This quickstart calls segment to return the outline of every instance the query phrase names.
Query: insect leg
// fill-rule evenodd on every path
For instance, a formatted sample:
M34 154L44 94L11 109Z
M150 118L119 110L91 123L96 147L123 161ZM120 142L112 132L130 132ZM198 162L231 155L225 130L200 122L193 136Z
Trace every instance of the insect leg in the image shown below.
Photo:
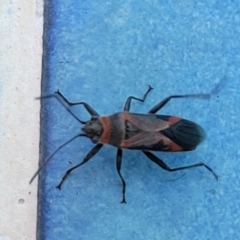
M210 167L205 164L201 162L197 163L192 165L186 166L175 168L171 168L160 159L150 152L146 151L142 151L148 158L162 168L166 170L171 172L180 170L192 168L204 166L207 169L213 174L216 179L217 180L218 180L218 176Z
M125 192L126 184L124 178L122 176L120 171L121 171L122 155L122 150L120 149L117 150L116 162L116 166L118 174L121 179L122 183L122 199L121 203L126 203L125 198Z
M84 124L86 124L86 122L81 120L71 111L70 107L77 105L83 105L85 108L89 113L92 117L96 117L100 115L88 104L84 102L79 102L73 103L68 101L66 97L64 97L62 93L59 90L53 94L44 96L37 98L38 99L42 99L49 98L53 97L57 99L68 112L77 120L81 123Z
M209 94L188 94L186 95L172 95L166 98L161 101L151 109L150 109L148 113L156 113L158 111L165 105L173 98L199 98L208 99L212 96Z
M55 93L58 95L70 106L81 105L83 105L87 111L88 111L91 116L99 116L99 114L88 104L84 102L79 102L73 103L68 101L59 90Z
M74 170L87 162L102 148L103 144L97 144L97 145L93 147L90 151L85 157L82 162L71 168L67 170L63 177L61 181L56 187L57 188L60 190L63 183L70 173Z
M124 111L128 111L130 110L131 102L132 99L139 101L144 102L148 94L153 88L149 85L149 87L145 94L144 95L142 99L134 97L135 96L130 96L128 97L124 107Z

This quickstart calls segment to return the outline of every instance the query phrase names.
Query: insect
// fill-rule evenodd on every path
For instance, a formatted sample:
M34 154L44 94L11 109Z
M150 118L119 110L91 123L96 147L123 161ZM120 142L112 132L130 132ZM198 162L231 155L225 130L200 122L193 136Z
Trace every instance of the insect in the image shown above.
M67 170L57 187L60 190L63 183L72 171L86 163L97 154L104 144L108 144L117 147L116 162L116 169L122 183L122 199L121 203L126 203L125 193L126 187L126 183L121 173L122 153L122 149L141 150L144 155L160 167L170 172L197 167L204 167L212 173L217 180L217 175L209 166L202 162L196 163L191 165L174 168L170 168L164 161L154 155L151 151L164 152L181 152L194 150L204 138L205 134L201 126L191 121L175 116L160 115L154 114L172 99L177 98L208 98L211 94L199 94L177 95L172 95L164 99L157 104L146 114L133 113L129 112L132 100L144 102L148 94L153 89L150 85L143 98L138 98L133 96L129 96L126 101L123 112L119 112L108 116L101 116L89 105L85 102L78 102L74 103L70 102L58 91L54 94L41 97L41 99L55 97L72 116L84 125L81 129L83 133L78 134L60 146L47 158L43 164L34 175L30 181L30 184L38 174L42 168L60 149L79 137L86 137L91 139L92 143L96 144L89 152L81 162ZM71 111L71 107L77 105L83 105L91 116L90 121L82 121Z

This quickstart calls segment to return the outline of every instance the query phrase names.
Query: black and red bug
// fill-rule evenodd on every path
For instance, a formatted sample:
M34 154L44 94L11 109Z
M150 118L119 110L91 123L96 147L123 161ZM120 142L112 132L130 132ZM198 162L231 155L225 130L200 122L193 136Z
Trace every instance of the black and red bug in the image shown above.
M77 135L72 138L56 149L45 161L32 178L30 182L31 183L45 164L63 147L79 137L85 137L90 138L95 145L85 157L82 162L67 170L57 188L61 189L62 184L70 173L75 169L81 166L87 162L102 148L105 143L117 147L116 164L117 171L122 183L122 203L126 203L125 196L126 183L121 173L122 153L123 149L139 150L152 161L162 168L170 172L203 166L213 174L216 179L218 179L217 175L209 166L202 162L186 166L171 168L159 158L150 151L175 152L181 152L194 150L205 137L204 131L201 126L191 121L175 116L160 115L154 114L158 111L171 99L176 98L193 98L197 97L202 98L209 97L211 94L199 94L177 95L173 95L166 98L161 101L151 109L147 114L131 113L129 112L132 99L139 101L144 102L148 93L153 89L150 85L142 99L132 96L128 97L124 107L124 111L107 116L100 116L91 106L84 102L78 102L74 103L70 102L58 91L54 94L41 97L41 99L54 97L63 105L70 114L82 124L85 124L82 128L83 133ZM71 111L70 107L82 104L91 116L90 120L85 122L81 120Z

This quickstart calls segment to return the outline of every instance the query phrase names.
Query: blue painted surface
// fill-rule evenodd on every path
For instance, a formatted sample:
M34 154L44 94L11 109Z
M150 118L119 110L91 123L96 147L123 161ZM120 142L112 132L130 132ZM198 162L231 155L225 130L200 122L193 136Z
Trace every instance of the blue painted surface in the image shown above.
M210 100L194 99L173 100L162 110L161 114L177 115L194 121L202 125L208 134L206 139L194 152L171 154L163 153L156 154L172 167L185 165L203 161L214 169L219 175L218 183L209 172L203 168L173 173L166 172L150 161L139 151L125 151L123 155L122 173L127 183L127 205L120 204L121 196L121 183L115 168L116 149L107 145L88 163L71 174L59 192L55 187L68 168L80 162L93 145L88 139L82 137L58 152L42 172L39 184L39 239L77 239L81 240L118 239L153 239L240 239L240 205L239 198L240 180L239 176L240 162L239 138L240 134L239 120L240 112L239 104L240 54L240 1L159 1L155 0L143 1L70 1L46 1L45 8L44 62L42 90L42 95L52 93L58 89L72 102L85 100L104 116L122 110L127 96L132 95L139 97L143 95L149 84L154 87L145 103L133 102L131 111L144 113L164 97L172 94L209 93L221 79L220 92L215 94ZM42 101L41 158L48 156L60 145L79 132L81 125L54 99ZM78 116L87 120L88 115L82 106L74 109Z

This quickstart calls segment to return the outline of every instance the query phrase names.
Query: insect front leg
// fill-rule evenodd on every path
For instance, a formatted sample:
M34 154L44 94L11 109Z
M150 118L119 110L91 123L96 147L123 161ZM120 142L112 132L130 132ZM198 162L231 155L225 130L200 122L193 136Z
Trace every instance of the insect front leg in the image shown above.
M149 87L147 91L144 95L142 99L134 97L135 96L130 96L128 97L124 107L124 111L128 111L130 110L131 102L132 99L139 101L144 102L148 94L153 88L149 85Z
M116 166L118 174L122 182L122 199L121 203L126 203L125 197L125 193L126 185L125 181L121 174L121 170L122 156L122 149L118 149L117 151L116 160Z
M68 101L66 97L64 97L62 93L58 90L58 91L54 93L61 98L67 105L71 107L72 106L79 105L83 105L87 111L88 111L91 116L99 116L99 115L90 105L85 102L75 102L75 103Z
M149 159L165 170L169 171L170 172L186 169L198 167L202 167L203 166L213 174L216 179L217 180L218 180L218 176L210 167L203 163L202 162L191 165L175 168L171 168L160 159L150 152L146 151L142 151Z
M87 162L102 148L103 144L97 144L97 145L93 147L90 151L85 157L82 162L71 168L67 170L63 177L61 181L56 187L57 188L60 190L63 183L71 172L77 168L81 166Z
M99 115L90 105L85 102L79 102L73 103L69 101L68 100L58 89L54 94L43 96L36 99L40 99L51 98L53 97L56 98L69 113L78 121L83 124L86 124L86 122L81 120L72 112L70 108L73 106L78 105L83 105L85 108L89 113L92 117L92 118L96 117L100 116Z

